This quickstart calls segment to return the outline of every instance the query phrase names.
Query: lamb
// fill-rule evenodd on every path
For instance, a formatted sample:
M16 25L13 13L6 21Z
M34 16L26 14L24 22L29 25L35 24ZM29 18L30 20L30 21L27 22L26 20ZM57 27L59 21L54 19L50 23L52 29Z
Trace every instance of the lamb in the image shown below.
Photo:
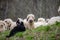
M11 30L16 26L16 22L13 22L12 19L8 18L4 20L6 22L7 26L7 30Z
M48 21L51 19L46 19L47 24L48 22Z
M34 14L28 14L26 19L24 20L24 24L26 28L27 29L31 30L34 29L34 22L35 18Z
M0 20L0 32L5 32L3 31L7 30L6 23L4 21Z
M11 30L9 35L5 37L9 38L13 36L17 33L20 32L24 32L26 29L22 20L21 18L20 20L18 19L16 23L18 25L16 26Z
M38 22L46 22L44 18L38 18Z
M16 26L17 26L16 22L12 22L12 23L10 27L10 31L11 30Z
M44 20L46 19L43 18L38 18L38 20L39 21L35 22L35 28L39 27L40 26L45 26L49 24Z
M60 7L59 5L58 12L60 12Z
M10 30L11 25L13 21L11 20L13 19L8 18L4 20L7 25L7 30Z
M50 20L48 22L49 25L52 25L56 23L56 22L60 22L60 16L58 16L50 18Z

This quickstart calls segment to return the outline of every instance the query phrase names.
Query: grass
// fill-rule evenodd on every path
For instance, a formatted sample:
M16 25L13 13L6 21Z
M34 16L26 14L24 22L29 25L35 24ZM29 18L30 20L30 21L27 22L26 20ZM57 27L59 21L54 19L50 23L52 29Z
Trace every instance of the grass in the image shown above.
M27 30L24 32L20 32L15 35L9 39L12 40L60 40L60 22L56 22L56 24L44 26L41 26L35 29L31 30ZM1 33L0 34L0 40L5 40L6 35L8 35L10 31L6 31Z

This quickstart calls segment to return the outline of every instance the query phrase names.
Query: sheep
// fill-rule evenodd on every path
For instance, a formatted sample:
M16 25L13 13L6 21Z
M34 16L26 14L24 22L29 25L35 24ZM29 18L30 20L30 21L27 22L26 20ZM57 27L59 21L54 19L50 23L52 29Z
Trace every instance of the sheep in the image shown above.
M22 20L24 21L25 24L27 21L27 19Z
M35 28L39 27L40 26L45 26L49 24L47 23L46 22L44 18L38 18L38 21L33 24L35 24Z
M18 25L16 26L11 30L9 35L5 37L8 38L9 38L13 36L17 33L20 32L24 32L26 29L22 20L23 19L18 19L16 23Z
M10 31L11 30L16 26L17 26L16 22L12 22L12 23L10 27Z
M27 29L31 30L34 29L34 22L35 18L34 14L28 14L26 19L24 20L24 24L26 28Z
M27 27L27 18L23 20L24 24L24 26L27 28L25 29L29 29Z
M7 30L11 30L16 26L16 22L13 22L12 19L8 18L4 20L6 22L7 26Z
M18 18L18 22L17 20L16 25L18 23L19 25L22 20L23 22L23 19L22 18Z
M6 23L4 21L0 20L0 32L5 32L3 31L7 30Z
M51 19L46 19L47 24L48 22L48 21Z
M58 12L60 12L60 7L59 5Z
M50 18L49 22L48 20L48 25L52 25L56 23L56 22L60 22L60 16L58 16Z
M11 20L13 19L8 18L4 20L6 22L7 26L7 30L10 30L11 25L13 21Z
M59 5L58 12L60 16L60 7Z
M38 22L46 22L44 18L38 18Z

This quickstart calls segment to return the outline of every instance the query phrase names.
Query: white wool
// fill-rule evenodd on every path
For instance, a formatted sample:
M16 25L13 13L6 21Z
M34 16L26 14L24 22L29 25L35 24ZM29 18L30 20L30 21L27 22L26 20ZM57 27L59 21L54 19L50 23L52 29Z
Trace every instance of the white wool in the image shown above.
M23 20L25 27L27 23L27 19L24 19L25 20Z
M25 22L27 22L27 19L22 20Z
M12 19L6 19L3 21L13 22Z
M24 20L22 18L18 18L19 22L22 22Z
M58 12L60 11L60 7L59 5Z
M7 25L7 30L8 28L11 30L16 26L16 22L13 22L12 19L6 19L3 21L5 21ZM10 26L11 27L9 27L9 26Z
M17 26L16 22L12 22L10 29L11 30L16 26Z
M49 24L45 22L35 22L34 25L35 23L35 28L42 26L45 26Z
M35 18L34 14L29 14L28 13L27 18L32 17L35 19Z
M5 22L1 20L0 23L0 32L2 32L6 30L7 30L6 25L6 23Z
M43 18L38 18L38 21L34 23L35 27L36 28L41 26L45 26L49 24L44 20L46 19Z
M46 23L47 22L51 19L46 19Z
M6 19L4 20L9 27L12 23L13 22L12 19Z
M38 18L38 22L46 22L44 18Z
M55 21L60 22L60 16L56 16L58 17L52 17L48 22L49 25L55 24L57 22Z
M28 24L28 23L27 19L24 19L23 22L26 29Z
M26 28L26 29L30 29L30 30L34 28L34 21L35 17L34 14L28 14L26 19L24 19L24 24ZM32 20L32 23L30 23L30 20ZM27 21L27 19L28 19L28 20Z

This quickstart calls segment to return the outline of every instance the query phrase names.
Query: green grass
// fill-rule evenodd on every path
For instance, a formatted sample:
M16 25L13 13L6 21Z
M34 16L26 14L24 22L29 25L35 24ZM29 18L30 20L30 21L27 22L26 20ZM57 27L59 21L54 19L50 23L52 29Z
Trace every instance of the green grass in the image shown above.
M19 32L15 34L17 35L15 35L9 39L12 40L60 40L60 22L56 22L56 23L52 25L42 26L39 27L35 29L31 30L27 30L24 32ZM7 31L0 33L0 40L5 40L6 39L6 35L8 35L10 31Z

